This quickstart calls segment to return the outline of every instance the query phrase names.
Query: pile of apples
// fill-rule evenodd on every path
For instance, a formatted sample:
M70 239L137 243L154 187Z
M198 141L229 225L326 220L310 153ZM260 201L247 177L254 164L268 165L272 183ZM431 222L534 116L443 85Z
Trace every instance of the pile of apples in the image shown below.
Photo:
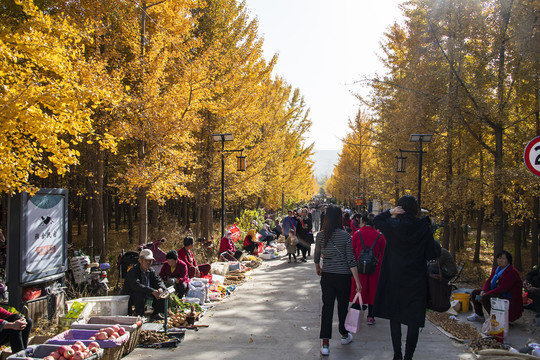
M100 350L100 345L96 342L91 342L86 348L85 344L80 341L76 341L74 345L63 345L58 348L55 352L50 353L50 355L43 358L43 360L82 360L96 353Z
M96 340L111 340L116 339L121 336L125 334L126 332L124 328L117 325L113 325L113 326L106 328L101 329L95 334L91 337L88 339L93 341Z

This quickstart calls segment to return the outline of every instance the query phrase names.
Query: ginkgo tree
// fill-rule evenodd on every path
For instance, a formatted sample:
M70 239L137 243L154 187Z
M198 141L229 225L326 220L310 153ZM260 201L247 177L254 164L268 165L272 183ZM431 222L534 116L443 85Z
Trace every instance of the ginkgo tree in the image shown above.
M25 15L18 19L4 19L0 25L0 127L0 191L11 193L24 190L32 192L36 190L31 181L31 176L47 177L54 171L61 175L69 171L71 165L76 164L80 155L74 146L82 141L84 135L93 132L91 117L96 106L100 103L102 98L111 98L107 90L89 86L78 78L75 74L88 74L90 67L83 59L82 34L64 18L43 13L29 0L14 2Z

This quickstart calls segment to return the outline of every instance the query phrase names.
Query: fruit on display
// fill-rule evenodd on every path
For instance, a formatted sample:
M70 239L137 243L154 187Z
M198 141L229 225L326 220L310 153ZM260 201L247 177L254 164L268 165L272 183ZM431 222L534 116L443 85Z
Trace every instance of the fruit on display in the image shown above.
M113 340L125 334L126 332L124 328L116 325L110 327L101 329L91 337L90 336L89 340Z
M42 359L45 360L82 360L87 358L99 351L100 347L98 343L94 342L90 343L88 347L81 341L77 341L72 345L63 345L59 347L56 351L52 352L47 356Z

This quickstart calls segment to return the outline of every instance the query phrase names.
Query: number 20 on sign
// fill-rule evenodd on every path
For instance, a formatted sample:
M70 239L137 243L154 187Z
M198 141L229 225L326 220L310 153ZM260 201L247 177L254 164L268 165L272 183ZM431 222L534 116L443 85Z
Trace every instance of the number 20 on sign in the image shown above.
M525 164L529 170L535 175L540 177L540 136L539 136L532 139L525 148L524 157Z

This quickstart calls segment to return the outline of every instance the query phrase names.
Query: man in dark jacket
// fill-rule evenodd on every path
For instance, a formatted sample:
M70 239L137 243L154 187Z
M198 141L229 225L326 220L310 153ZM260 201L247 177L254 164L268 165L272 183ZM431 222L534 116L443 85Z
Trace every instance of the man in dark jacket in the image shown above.
M532 299L533 302L525 308L535 311L535 312L540 313L540 268L536 267L526 275L525 279L522 286L526 289L528 298Z
M158 320L163 318L164 306L164 299L161 299L161 295L166 286L151 266L154 260L152 251L148 249L144 249L140 252L139 259L139 263L135 265L128 271L124 285L122 290L122 294L131 296L128 303L128 312L132 316L132 305L135 305L135 315L141 316L145 316L145 306L147 299L153 302L152 306L154 310L152 318Z

